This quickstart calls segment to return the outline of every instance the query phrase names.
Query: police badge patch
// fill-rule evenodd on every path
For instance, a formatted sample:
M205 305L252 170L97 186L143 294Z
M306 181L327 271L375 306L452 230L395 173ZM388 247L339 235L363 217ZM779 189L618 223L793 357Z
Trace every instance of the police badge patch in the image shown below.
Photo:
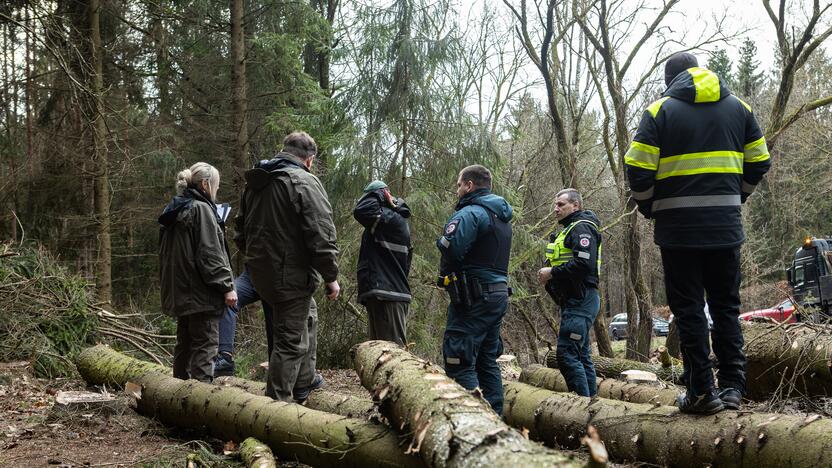
M580 245L583 247L587 247L591 244L590 243L589 239L585 238L581 238L583 239L580 239Z
M445 236L450 235L454 233L455 232L460 221L459 219L455 219L450 222L447 225L445 229Z

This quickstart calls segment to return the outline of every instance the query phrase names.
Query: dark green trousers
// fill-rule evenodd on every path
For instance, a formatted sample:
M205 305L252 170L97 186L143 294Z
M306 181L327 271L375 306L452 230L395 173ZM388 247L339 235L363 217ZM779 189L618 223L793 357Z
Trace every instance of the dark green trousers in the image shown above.
M317 306L311 295L287 301L270 304L272 309L272 329L273 347L269 362L266 395L274 399L289 402L293 400L293 390L310 386L315 376L317 341Z
M214 357L217 355L219 334L219 323L220 315L200 313L177 317L177 336L174 351L173 376L182 380L193 379L205 382L211 382L213 378Z
M368 299L365 304L368 314L368 335L370 340L382 340L394 342L402 346L407 345L406 330L406 317L409 307L409 303L405 302L382 301L377 299Z

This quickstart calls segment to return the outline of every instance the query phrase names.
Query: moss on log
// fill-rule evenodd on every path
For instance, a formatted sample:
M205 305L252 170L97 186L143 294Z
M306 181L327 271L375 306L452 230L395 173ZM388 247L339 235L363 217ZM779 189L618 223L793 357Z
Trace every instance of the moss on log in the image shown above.
M587 398L571 394L557 393L521 383L506 383L505 419L511 426L528 428L530 437L548 444L576 448L589 423L596 428L612 460L637 461L666 466L805 467L828 466L832 457L832 421L815 415L805 416L727 411L710 416L681 415L675 407L632 403L600 398Z
M779 389L782 395L794 394L807 396L832 395L832 327L800 323L781 326L755 323L743 325L743 330L747 360L747 389L749 398L764 399Z
M239 448L240 456L243 461L248 468L277 468L275 461L274 456L269 447L256 439L252 437L248 437L241 443Z
M368 395L364 398L334 392L323 389L313 391L303 405L310 408L326 412L365 420L377 414L376 407ZM217 377L213 383L217 385L230 386L242 389L250 393L261 395L265 392L265 383L233 377Z
M630 370L640 370L654 373L660 380L676 384L680 383L683 370L682 365L666 367L659 365L619 358L610 358L597 355L593 355L592 358L597 375L606 378L618 378L623 371ZM545 358L546 366L557 370L558 366L555 349L547 352Z
M184 381L156 372L158 368L142 366L142 362L117 353L108 347L99 345L79 353L77 367L87 382L93 384L122 385L129 380L142 386L141 396L137 401L137 412L155 418L167 425L190 428L203 428L217 437L239 440L252 436L264 442L282 459L302 462L314 466L397 466L416 467L425 465L418 457L405 454L399 443L399 438L393 431L379 424L314 410L297 404L276 401L264 396L255 395L238 388L213 385L190 380Z
M483 399L474 396L448 377L441 368L417 357L393 343L381 341L369 341L355 346L352 351L355 367L364 386L373 390L382 412L394 426L413 434L410 451L418 452L429 466L440 467L470 466L509 467L553 467L580 466L584 464L571 457L531 442L518 432L508 427Z
M674 406L676 402L676 398L680 390L673 387L669 388L665 384L659 387L650 385L634 384L610 378L597 378L598 396L604 398L639 403L647 403ZM558 369L552 369L539 365L532 365L522 370L519 380L524 383L557 392L569 392L565 379Z

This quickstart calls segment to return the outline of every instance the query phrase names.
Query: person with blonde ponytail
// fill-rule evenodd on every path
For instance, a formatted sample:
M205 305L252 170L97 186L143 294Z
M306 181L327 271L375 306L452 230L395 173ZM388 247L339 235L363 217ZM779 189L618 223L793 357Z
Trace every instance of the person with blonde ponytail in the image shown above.
M219 172L210 164L199 162L176 174L176 195L159 217L160 233L159 257L162 311L177 319L177 338L174 352L173 377L209 382L213 380L213 360L217 353L219 320L227 306L236 307L237 300L226 242L223 232L222 220L218 217L215 202L220 182Z

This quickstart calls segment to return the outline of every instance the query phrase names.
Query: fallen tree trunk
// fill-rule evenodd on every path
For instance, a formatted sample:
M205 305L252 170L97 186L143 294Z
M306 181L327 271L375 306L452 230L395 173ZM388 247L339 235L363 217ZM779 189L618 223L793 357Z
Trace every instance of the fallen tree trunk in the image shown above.
M520 383L506 383L505 419L511 426L528 428L530 437L550 445L576 448L588 425L596 428L612 460L637 461L666 466L721 466L754 467L762 466L795 467L828 466L832 456L832 421L815 415L806 417L779 414L726 411L712 416L683 415L675 407L640 404L554 392Z
M597 355L593 355L591 358L594 364L597 375L602 377L611 378L618 378L625 370L639 370L654 373L660 380L676 384L681 384L682 366L675 366L665 367L658 365L625 359L619 358L609 358ZM545 359L546 364L548 368L558 369L557 359L555 349L547 352Z
M239 450L240 456L247 468L277 468L273 454L268 446L254 438L250 437L241 442Z
M96 356L94 360L90 359L78 360L79 371L88 383L92 385L104 385L112 387L122 387L124 383L148 372L157 372L168 374L172 371L167 367L133 358L117 351L105 345L97 345L88 351ZM320 389L311 393L304 406L313 409L345 416L366 419L376 414L375 406L369 397L365 398L360 398ZM265 383L233 377L219 377L214 380L213 384L237 387L257 395L265 395Z
M752 398L767 398L772 392L787 397L792 394L809 396L814 395L832 395L832 331L829 327L802 323L783 325L772 325L756 324L743 324L743 330L747 360L747 384L748 396Z
M304 404L304 406L317 410L365 420L377 414L376 406L369 397L362 398L321 389L310 393L309 397ZM264 395L266 383L233 377L219 377L214 380L213 384L240 388L252 394Z
M571 456L547 449L526 439L523 435L507 426L482 398L475 397L445 375L441 368L417 357L391 342L370 341L353 346L352 353L355 366L364 387L373 390L382 412L394 426L414 435L409 451L418 452L429 466L440 467L463 466L484 466L563 467L584 465Z
M191 380L183 381L157 372L157 368L148 369L140 362L100 345L85 350L79 354L77 364L80 373L89 384L123 385L128 380L141 385L141 391L137 398L137 411L172 426L192 428L204 428L218 437L238 440L253 437L269 445L277 456L285 460L297 460L313 466L425 466L419 458L405 454L399 445L399 438L393 431L379 424L322 412L291 403L280 402L264 396L258 396L237 388L212 385Z
M674 406L679 390L675 388L669 388L664 385L658 386L634 384L611 378L597 378L598 397L637 403L648 403ZM524 383L557 392L569 392L565 379L559 371L538 365L531 365L522 370L519 380Z

